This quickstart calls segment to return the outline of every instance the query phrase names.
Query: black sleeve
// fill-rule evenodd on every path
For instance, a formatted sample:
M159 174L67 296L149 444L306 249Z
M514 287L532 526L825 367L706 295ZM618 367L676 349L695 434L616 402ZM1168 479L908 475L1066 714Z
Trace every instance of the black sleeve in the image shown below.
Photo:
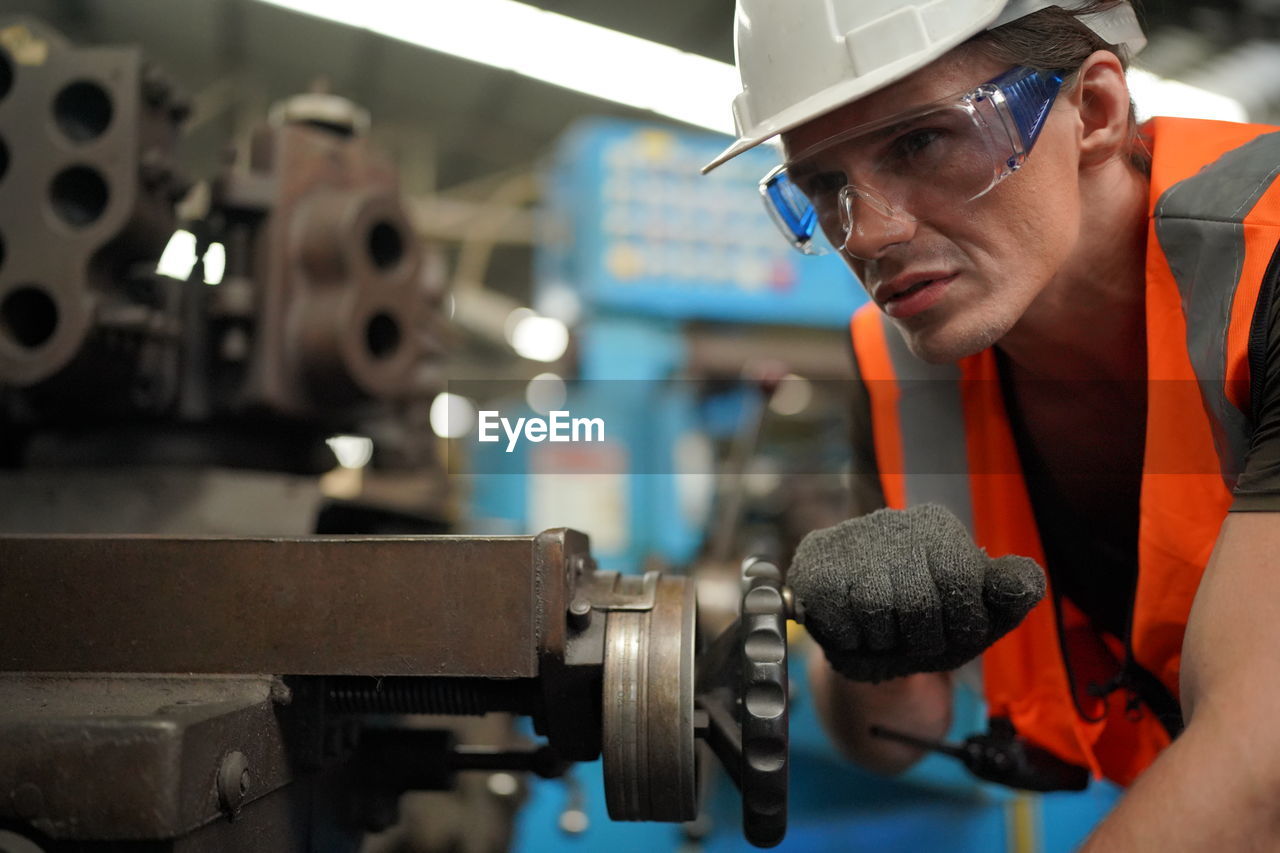
M1263 281L1251 326L1249 343L1252 413L1255 426L1243 469L1237 481L1232 511L1280 511L1280 292L1280 248L1271 261Z
M853 388L851 408L851 462L850 483L853 517L861 516L886 506L874 451L871 410L868 392L862 379L856 355L850 346L853 377Z

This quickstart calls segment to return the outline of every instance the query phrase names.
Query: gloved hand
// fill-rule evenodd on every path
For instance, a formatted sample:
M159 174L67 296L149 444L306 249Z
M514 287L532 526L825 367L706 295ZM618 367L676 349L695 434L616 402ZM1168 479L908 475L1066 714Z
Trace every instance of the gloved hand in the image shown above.
M875 682L914 673L951 670L969 661L1018 624L1046 592L1045 572L1030 557L1010 556L993 559L975 545L961 521L940 505L926 504L906 510L882 510L809 533L798 546L786 580L804 607L806 628L823 649L834 669L852 680Z

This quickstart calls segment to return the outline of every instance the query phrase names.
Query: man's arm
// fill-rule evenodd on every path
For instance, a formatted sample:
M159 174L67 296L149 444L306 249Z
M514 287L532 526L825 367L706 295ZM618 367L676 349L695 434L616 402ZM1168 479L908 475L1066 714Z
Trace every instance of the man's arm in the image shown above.
M850 681L834 671L816 646L809 657L808 676L816 710L825 730L842 753L853 762L873 772L892 774L905 770L925 755L924 751L904 744L870 736L869 730L872 725L881 725L923 738L938 739L944 738L951 725L952 697L951 676L947 673L921 673L874 684Z
M1280 849L1280 688L1280 512L1236 512L1226 518L1194 603L1183 646L1181 693L1186 730L1138 781L1086 844L1084 851L1243 851Z

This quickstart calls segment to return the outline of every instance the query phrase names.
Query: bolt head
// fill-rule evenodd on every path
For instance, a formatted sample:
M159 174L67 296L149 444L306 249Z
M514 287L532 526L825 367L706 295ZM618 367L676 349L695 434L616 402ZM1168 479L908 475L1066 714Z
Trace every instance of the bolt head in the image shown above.
M233 751L224 756L219 767L217 777L217 788L220 806L229 816L234 817L238 814L247 796L251 783L251 778L247 759L242 752Z

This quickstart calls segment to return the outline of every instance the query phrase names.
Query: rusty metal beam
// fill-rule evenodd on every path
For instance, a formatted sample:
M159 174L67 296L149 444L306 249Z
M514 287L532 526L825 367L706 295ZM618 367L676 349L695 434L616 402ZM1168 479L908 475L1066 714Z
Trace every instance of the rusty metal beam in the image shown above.
M572 531L557 530L531 537L401 537L273 539L121 537L111 536L0 536L0 671L86 672L265 673L280 675L412 675L526 678L539 675L539 657L564 651L563 613L572 565L587 554L586 538Z

